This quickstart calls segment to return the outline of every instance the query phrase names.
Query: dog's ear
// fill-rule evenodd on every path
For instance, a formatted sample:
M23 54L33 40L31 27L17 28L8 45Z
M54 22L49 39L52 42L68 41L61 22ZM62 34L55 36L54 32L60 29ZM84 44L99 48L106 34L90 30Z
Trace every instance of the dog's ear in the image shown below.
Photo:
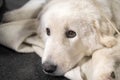
M102 21L93 21L93 25L96 30L97 34L99 38L99 40L102 45L106 47L113 47L117 42L117 41L114 35L115 33L115 31L112 26L111 28L111 24L108 22L104 20L100 20Z

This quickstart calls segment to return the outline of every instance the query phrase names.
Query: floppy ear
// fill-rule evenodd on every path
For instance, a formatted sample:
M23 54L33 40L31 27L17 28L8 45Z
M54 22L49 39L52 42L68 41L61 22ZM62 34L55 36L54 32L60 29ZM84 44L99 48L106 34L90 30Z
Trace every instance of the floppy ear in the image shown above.
M94 21L94 28L95 28L97 33L99 37L99 40L102 45L106 47L113 47L117 42L117 41L114 35L115 34L115 30L114 29L108 21L102 20L100 21Z
M31 47L36 46L38 46L43 49L42 47L44 47L40 44L42 43L36 32L38 26L37 25L37 21L34 19L27 19L29 20L25 20L13 22L7 23L0 25L0 38L1 36L0 40L0 44L1 44L10 48L19 52L30 53L28 52L32 52L36 51Z

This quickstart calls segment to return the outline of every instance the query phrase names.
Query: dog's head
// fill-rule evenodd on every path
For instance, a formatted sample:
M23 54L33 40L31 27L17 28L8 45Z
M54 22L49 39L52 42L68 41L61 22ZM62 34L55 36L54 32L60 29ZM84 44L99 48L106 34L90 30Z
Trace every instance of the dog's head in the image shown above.
M68 71L74 67L81 61L84 56L89 56L95 50L101 47L101 46L99 43L97 34L92 20L96 18L97 16L94 15L94 9L92 13L92 8L91 10L86 8L82 10L82 11L77 8L74 7L76 6L70 6L73 4L64 4L60 3L58 4L54 5L46 10L44 12L41 17L40 21L40 25L39 29L38 29L45 43L45 47L44 52L42 58L42 63L44 71L48 74L55 75L63 75Z

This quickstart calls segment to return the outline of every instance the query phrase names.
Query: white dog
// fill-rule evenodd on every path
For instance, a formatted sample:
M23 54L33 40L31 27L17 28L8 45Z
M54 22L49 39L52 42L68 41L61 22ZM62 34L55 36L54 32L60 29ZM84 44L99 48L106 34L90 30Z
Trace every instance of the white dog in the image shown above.
M63 75L72 69L78 66L80 66L81 70L81 79L88 80L113 80L115 77L114 73L116 68L114 67L119 59L120 51L119 40L116 36L115 38L116 30L119 34L118 30L120 29L120 15L119 17L120 12L119 7L120 9L120 1L118 0L46 0L30 0L28 3L21 8L7 13L4 16L4 21L12 21L37 18L39 20L39 24L38 33L42 37L44 42L45 42L45 47L44 52L42 55L42 62L43 68L45 73L52 75Z

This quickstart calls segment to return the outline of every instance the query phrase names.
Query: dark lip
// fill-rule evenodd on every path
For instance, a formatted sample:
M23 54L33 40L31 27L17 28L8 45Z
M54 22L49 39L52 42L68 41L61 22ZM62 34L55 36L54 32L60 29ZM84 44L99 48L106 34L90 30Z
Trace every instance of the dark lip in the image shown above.
M51 76L57 76L53 73L51 74L46 72L46 71L43 70L44 73Z
M51 74L46 72L46 71L43 70L43 72L47 75L59 77L59 76L63 76L65 74L61 75L58 75L54 73Z

